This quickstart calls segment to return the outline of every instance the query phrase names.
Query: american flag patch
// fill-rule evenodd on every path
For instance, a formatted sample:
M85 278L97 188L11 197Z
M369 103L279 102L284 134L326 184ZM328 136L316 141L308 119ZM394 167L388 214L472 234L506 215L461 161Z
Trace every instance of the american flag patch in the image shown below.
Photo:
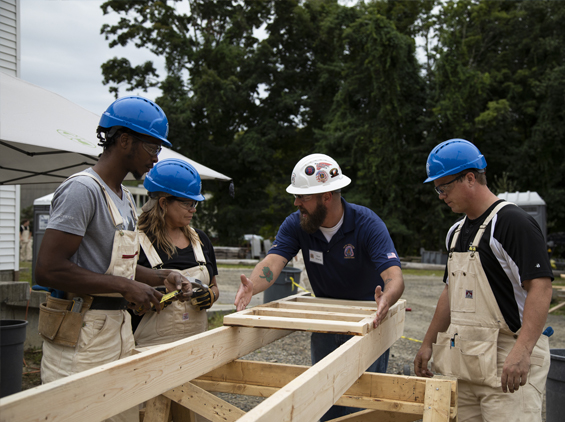
M397 258L396 254L394 253L388 253L387 256L388 259Z

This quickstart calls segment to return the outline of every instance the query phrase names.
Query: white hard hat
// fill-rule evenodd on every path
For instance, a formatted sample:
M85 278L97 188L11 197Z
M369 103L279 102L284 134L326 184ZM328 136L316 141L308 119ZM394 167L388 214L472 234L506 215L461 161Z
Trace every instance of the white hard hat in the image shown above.
M324 154L317 153L309 155L301 159L296 165L293 170L291 178L291 184L287 187L286 191L291 194L304 194L304 195L328 192L340 189L350 184L352 180L343 174L340 167L334 159Z

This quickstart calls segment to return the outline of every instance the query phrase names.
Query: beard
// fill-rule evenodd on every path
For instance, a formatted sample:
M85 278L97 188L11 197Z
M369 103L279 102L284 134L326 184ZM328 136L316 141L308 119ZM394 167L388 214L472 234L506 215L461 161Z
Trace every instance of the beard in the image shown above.
M320 227L326 218L327 214L327 208L322 205L321 201L318 201L315 210L311 213L307 213L304 209L304 213L300 209L301 213L300 224L302 229L308 233L311 234L315 233Z

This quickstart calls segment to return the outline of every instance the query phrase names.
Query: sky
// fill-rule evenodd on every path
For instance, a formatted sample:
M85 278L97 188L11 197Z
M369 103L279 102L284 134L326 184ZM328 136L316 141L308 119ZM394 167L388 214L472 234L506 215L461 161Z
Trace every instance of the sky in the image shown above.
M102 82L101 64L113 57L126 57L135 65L153 59L157 68L162 68L162 60L154 56L146 50L138 49L133 46L110 48L100 31L103 24L117 22L119 18L116 14L104 16L100 7L103 1L97 0L20 0L20 33L21 45L20 78L31 83L54 92L95 113L101 115L115 99ZM159 95L160 90L126 92L123 88L119 96L130 94L140 95L153 100Z

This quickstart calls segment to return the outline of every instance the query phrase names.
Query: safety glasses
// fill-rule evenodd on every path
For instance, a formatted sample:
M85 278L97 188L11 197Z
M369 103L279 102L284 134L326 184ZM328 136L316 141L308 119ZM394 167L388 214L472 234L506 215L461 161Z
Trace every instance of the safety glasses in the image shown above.
M142 146L150 155L155 157L158 156L162 149L162 145L155 144L142 138L137 136L132 133L129 133L132 137L141 142L142 142Z
M437 195L446 194L449 189L449 188L446 189L447 186L457 181L462 179L468 173L462 173L464 174L460 174L459 176L447 183L440 185L434 187L435 191L439 194Z

